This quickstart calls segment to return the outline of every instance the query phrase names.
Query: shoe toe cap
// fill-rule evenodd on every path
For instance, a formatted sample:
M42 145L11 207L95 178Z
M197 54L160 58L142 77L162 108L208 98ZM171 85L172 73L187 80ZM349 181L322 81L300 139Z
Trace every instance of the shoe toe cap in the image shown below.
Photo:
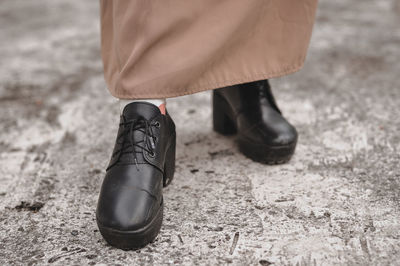
M132 190L128 193L120 193L117 197L109 198L103 197L104 200L99 200L99 201L96 213L98 222L103 226L123 231L131 231L145 227L151 220L154 214L157 210L156 202L152 196L148 192L135 189Z
M276 138L272 141L276 144L281 145L287 145L295 143L297 140L298 134L295 128L291 125L287 123L280 125L276 130Z
M153 195L155 191L150 191L145 187L155 187L153 186L144 186L143 180L147 176L144 176L133 178L121 173L118 169L112 169L107 174L103 182L100 193L96 211L97 221L103 226L117 230L130 231L142 228L150 222L160 208L160 199ZM127 173L126 168L122 173Z
M246 132L245 136L249 139L253 140L254 143L260 143L260 145L264 144L270 146L276 146L289 145L297 142L298 134L295 128L290 124L286 122L284 123L267 124L267 123L260 122L254 126Z

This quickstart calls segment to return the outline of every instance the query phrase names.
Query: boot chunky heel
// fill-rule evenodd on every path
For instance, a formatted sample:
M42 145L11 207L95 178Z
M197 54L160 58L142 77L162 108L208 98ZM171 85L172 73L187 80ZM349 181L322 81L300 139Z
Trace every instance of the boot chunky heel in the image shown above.
M223 135L232 135L236 133L236 128L233 121L231 119L226 113L226 110L229 110L229 105L224 99L214 92L213 95L213 130Z

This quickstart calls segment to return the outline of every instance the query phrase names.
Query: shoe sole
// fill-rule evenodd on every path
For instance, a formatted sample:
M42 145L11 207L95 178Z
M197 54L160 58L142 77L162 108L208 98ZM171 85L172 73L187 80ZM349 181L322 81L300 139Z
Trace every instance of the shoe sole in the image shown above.
M271 165L282 164L288 162L291 158L294 153L296 147L297 141L286 145L276 146L273 147L265 145L261 145L258 143L254 143L239 136L238 141L239 150L246 156L254 161L262 163Z
M161 228L163 217L163 204L158 212L151 222L145 226L136 230L126 231L118 230L104 226L97 220L97 224L101 234L108 244L114 247L125 250L132 250L139 249L154 241L158 234Z
M257 162L271 165L287 163L292 157L296 147L297 139L293 142L285 145L275 146L270 146L259 143L255 143L242 136L238 136L237 139L239 150L247 157ZM216 132L225 136L237 134L237 127L232 116L229 104L227 103L225 99L214 92L213 95L213 128Z
M108 244L117 248L124 250L134 250L139 249L154 241L160 231L163 219L163 213L164 205L162 200L161 206L156 215L150 222L141 228L135 230L129 231L119 230L105 226L103 226L96 218L97 224L101 234ZM170 160L166 160L164 168L163 186L165 187L169 185L173 179L174 174L175 170L175 158L176 136L175 132L172 138L172 142L168 148L166 154L166 158L170 158Z

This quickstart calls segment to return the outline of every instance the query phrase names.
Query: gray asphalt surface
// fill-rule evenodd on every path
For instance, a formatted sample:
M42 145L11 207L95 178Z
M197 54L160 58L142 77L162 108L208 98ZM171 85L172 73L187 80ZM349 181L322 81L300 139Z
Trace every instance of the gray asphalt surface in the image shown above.
M239 153L233 138L222 137L212 131L210 91L168 100L167 106L177 126L177 169L174 181L165 191L165 212L162 230L155 242L141 250L126 252L107 245L99 233L95 221L95 210L99 189L114 142L118 121L118 105L106 89L102 74L99 45L98 1L58 0L25 1L1 0L0 6L0 265L16 264L91 265L161 264L304 265L400 265L400 259L400 170L399 164L400 154L400 2L395 0L365 1L348 0L321 1L308 57L304 69L298 73L271 81L277 100L285 115L298 129L300 137L295 157L286 165L267 166L252 162Z

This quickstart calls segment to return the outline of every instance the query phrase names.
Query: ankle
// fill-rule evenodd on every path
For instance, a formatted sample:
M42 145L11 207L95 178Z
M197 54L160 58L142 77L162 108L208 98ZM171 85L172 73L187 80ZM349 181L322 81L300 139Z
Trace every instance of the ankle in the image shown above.
M120 112L122 115L123 109L124 111L125 106L133 102L147 102L155 105L159 108L161 113L165 115L166 113L166 99L164 98L162 99L123 99L119 99Z

